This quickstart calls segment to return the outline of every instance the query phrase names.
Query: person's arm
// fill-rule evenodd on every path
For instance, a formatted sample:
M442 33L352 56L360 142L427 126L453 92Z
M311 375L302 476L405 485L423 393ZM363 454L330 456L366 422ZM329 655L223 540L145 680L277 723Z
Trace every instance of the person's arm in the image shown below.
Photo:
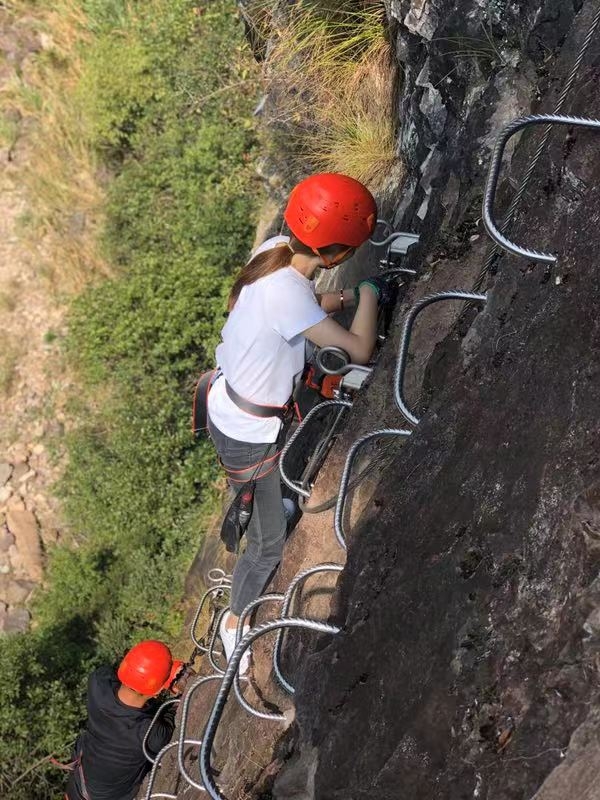
M304 331L304 336L319 347L336 346L346 351L353 362L361 364L367 363L373 351L376 342L378 302L376 292L368 285L364 284L359 287L360 298L359 304L350 329L347 330L329 317Z
M340 291L339 290L334 292L328 292L321 294L316 294L317 300L322 309L328 314L342 310ZM342 289L343 299L343 308L349 308L354 307L355 303L355 296L354 289Z
M163 711L150 732L147 743L148 752L155 757L166 744L171 740L175 726L175 720L176 706L173 704Z

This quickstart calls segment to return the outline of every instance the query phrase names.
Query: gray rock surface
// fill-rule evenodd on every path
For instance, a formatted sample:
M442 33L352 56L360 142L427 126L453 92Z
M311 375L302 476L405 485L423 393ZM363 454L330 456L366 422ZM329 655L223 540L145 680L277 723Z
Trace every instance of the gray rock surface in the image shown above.
M423 416L420 425L385 474L361 523L353 531L337 616L344 631L315 655L306 654L298 690L296 741L285 752L286 764L275 784L274 796L358 800L493 798L499 800L599 799L598 756L600 693L598 689L600 526L600 428L595 391L600 379L600 295L594 256L600 221L600 167L597 136L578 131L557 133L535 176L513 238L561 254L555 270L506 256L500 261L486 308L477 316L463 349L467 319L437 347L429 363L423 394L411 401ZM442 252L436 270L486 254L471 225L479 175L495 126L525 109L524 98L541 94L544 109L552 107L598 3L584 3L563 45L575 9L565 4L503 6L504 26L515 12L511 34L523 43L518 71L538 75L538 90L514 83L503 65L481 94L469 95L468 88L483 63L457 65L455 87L443 90L448 110L446 148L431 186L446 188L451 174L458 176L458 202L439 203L445 192L431 193L424 221L424 236ZM426 38L431 75L441 58L425 12L434 5L444 25L451 25L456 10L448 3L395 4L397 16ZM565 111L582 115L599 106L600 46L596 37ZM422 98L410 82L404 89L406 113L419 132L409 159L418 170L431 132L427 119L420 120ZM508 167L514 182L530 161L536 142L523 136ZM446 207L452 210L455 235L443 249L437 237ZM539 59L538 43L562 47L552 71ZM404 215L418 213L426 197L421 186ZM469 30L469 8L462 5L463 35ZM502 186L500 206L515 189ZM471 110L460 105L469 97L477 97ZM389 388L390 369L380 378Z

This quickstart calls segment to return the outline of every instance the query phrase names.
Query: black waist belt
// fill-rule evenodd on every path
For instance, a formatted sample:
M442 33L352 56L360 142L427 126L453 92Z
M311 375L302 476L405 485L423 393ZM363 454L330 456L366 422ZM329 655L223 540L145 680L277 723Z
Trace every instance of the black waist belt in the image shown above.
M288 415L290 408L289 404L282 406L276 406L257 404L250 401L238 394L223 376L227 394L234 404L243 411L251 415L261 418L269 418L276 417L283 421Z

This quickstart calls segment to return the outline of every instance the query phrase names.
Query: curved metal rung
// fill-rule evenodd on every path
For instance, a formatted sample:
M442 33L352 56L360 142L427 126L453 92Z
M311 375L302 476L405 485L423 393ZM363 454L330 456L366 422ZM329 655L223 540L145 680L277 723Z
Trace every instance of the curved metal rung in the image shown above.
M254 707L244 698L240 684L240 677L239 672L236 672L234 680L234 692L239 703L248 713L258 718L279 721L283 721L286 717L282 714L262 711ZM236 633L236 642L241 641L243 634L243 629L244 623L249 614L257 607L266 602L284 602L284 595L277 593L271 593L262 596L249 603L243 611L239 618Z
M214 567L209 570L207 574L207 581L221 587L231 586L232 582L232 574L227 573L222 569L218 567Z
M319 404L309 411L282 449L279 462L279 466L281 478L284 484L293 491L306 498L310 498L310 491L304 488L297 482L288 477L285 470L285 460L292 446L304 430L308 422L321 410L328 407L342 407L351 408L353 404L349 401L343 400L328 400Z
M393 231L388 236L381 240L377 240L373 238L369 238L369 243L376 247L382 247L395 244L391 249L391 253L387 255L389 261L389 255L402 255L406 253L411 246L419 241L420 236L414 233L399 231L394 231L393 226L386 220L382 218L377 218L377 225L383 225L385 230Z
M380 225L384 225L384 231L389 231L393 232L394 230L392 224L383 218L378 218L376 222L376 228ZM370 237L369 242L377 247L377 241Z
M340 631L339 627L309 619L297 618L288 618L264 623L248 631L235 648L230 660L212 710L206 726L200 752L200 767L201 777L207 792L213 800L227 800L217 786L213 777L210 761L214 740L235 675L244 652L255 640L268 633L283 628L307 629L323 633L336 634Z
M150 800L177 800L177 795L172 795L168 793L158 792L159 793L154 793L150 795Z
M348 485L353 463L357 453L365 443L374 438L380 437L399 436L410 436L413 431L401 429L391 429L387 428L371 432L357 439L349 450L343 471L335 509L334 520L334 528L337 540L340 546L345 550L347 549L343 527L343 518Z
M216 595L231 588L230 584L224 583L213 586L208 589L203 595L200 601L190 628L190 636L195 647L201 652L207 653L209 648L208 648L197 640L195 634L197 625L201 616L205 604L208 598L212 595Z
M170 705L179 703L181 698L173 698L166 701L159 706L147 730L142 743L143 754L150 763L154 764L156 759L150 755L147 749L147 742L151 731L154 725L165 708Z
M193 787L202 791L206 791L204 785L197 782L190 776L186 769L184 759L184 749L186 745L192 743L192 740L185 740L185 734L191 701L193 695L200 687L214 680L222 680L222 674L202 677L196 680L189 688L184 699L180 723L180 735L177 743L177 759L179 771L184 780ZM201 745L200 741L194 740L194 744Z
M412 329L417 316L429 305L446 300L466 300L485 303L487 298L486 294L481 294L457 290L438 293L426 296L416 303L409 311L404 320L394 378L394 394L396 405L407 421L416 425L420 421L408 407L403 397L403 387L408 353Z
M350 362L349 355L341 348L334 346L326 346L319 349L315 357L315 364L322 372L328 375L344 375L353 370L356 370L370 374L372 369L364 365L355 364ZM323 355L332 355L340 358L343 362L342 366L336 369L328 368L323 362Z
M482 214L485 227L490 237L503 249L515 255L549 264L555 263L558 259L552 254L526 248L516 244L507 238L497 226L493 216L495 198L504 149L508 141L514 134L530 125L539 124L556 124L600 130L600 120L595 119L549 114L532 115L516 119L507 125L500 134L495 145L488 173L484 195Z
M300 586L307 578L315 574L332 571L339 572L343 571L343 565L331 562L321 564L307 568L296 575L290 584L283 599L283 604L281 614L282 619L288 617L289 613L294 597ZM289 694L295 694L295 688L287 681L282 672L280 664L284 633L282 628L277 633L273 655L273 671L281 687Z
M173 795L165 793L157 793L153 794L152 790L158 769L165 754L179 744L178 740L167 744L158 754L151 770L145 795L143 800L154 800L160 798L168 798L168 800L177 800L177 795ZM186 740L184 744L199 746L203 743L199 740ZM205 786L200 786L201 790L206 791Z

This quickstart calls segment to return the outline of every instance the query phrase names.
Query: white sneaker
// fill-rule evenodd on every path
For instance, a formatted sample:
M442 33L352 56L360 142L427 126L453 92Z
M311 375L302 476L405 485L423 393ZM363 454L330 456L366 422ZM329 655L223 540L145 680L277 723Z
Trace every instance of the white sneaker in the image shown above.
M228 663L236 646L236 628L227 628L226 626L230 617L230 613L228 610L223 616L219 628L219 633L225 651L225 655ZM244 653L241 659L238 669L238 674L242 677L248 672L250 661L250 649L248 648ZM249 625L245 625L242 630L242 636L246 634L250 629Z
M296 513L297 508L297 504L290 498L284 497L282 500L286 521L290 521Z

